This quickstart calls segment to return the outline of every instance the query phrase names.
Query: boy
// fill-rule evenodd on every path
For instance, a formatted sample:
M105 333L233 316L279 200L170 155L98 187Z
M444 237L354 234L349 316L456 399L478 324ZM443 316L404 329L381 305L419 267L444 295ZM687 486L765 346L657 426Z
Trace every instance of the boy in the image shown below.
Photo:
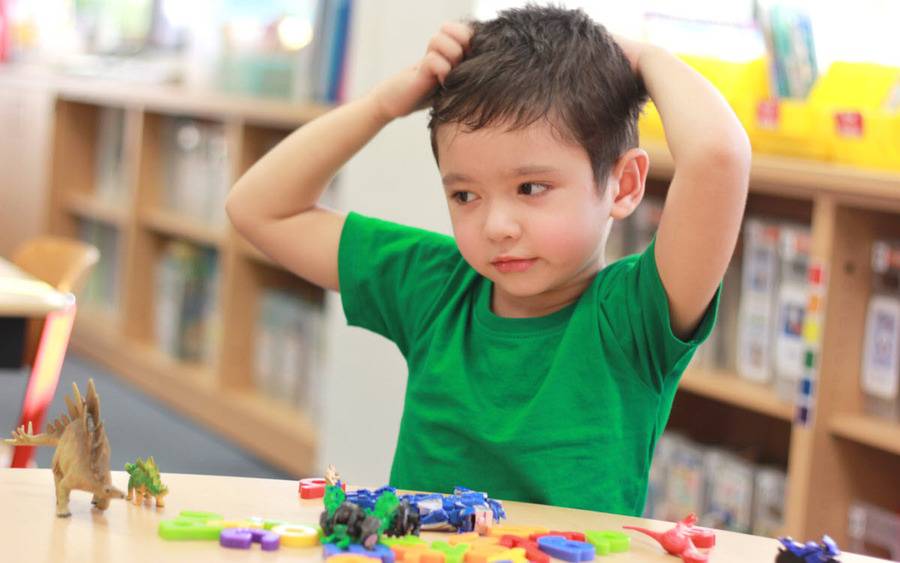
M364 98L348 103L298 129L241 177L226 205L235 227L262 250L308 281L341 293L347 321L392 339L407 359L409 373L402 420L390 483L403 489L449 491L455 484L486 491L494 497L634 515L642 513L653 448L666 423L680 374L714 324L719 284L735 246L747 193L750 149L741 125L713 87L676 58L659 49L612 36L581 12L532 6L507 11L488 23L444 24L419 64L385 81ZM346 216L315 205L330 178L388 122L431 104L431 139L449 205L454 238L352 214ZM649 158L637 145L636 120L646 96L644 85L660 110L676 167L656 239L643 253L606 265L603 250L612 221L627 217L642 199Z

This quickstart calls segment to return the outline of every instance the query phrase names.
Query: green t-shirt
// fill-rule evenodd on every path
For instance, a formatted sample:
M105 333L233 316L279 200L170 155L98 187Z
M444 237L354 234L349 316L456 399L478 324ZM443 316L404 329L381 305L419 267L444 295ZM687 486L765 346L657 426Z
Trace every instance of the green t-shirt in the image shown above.
M718 293L691 342L680 341L671 331L667 299L657 271L652 243L643 254L627 257L604 268L576 302L552 314L537 318L502 318L490 311L491 280L481 276L463 259L452 237L350 213L342 230L339 252L340 291L347 322L386 336L397 345L409 364L406 394L390 484L403 489L448 492L458 485L486 492L492 497L631 515L642 513L653 449L667 422L678 381L698 344L707 337L715 323Z

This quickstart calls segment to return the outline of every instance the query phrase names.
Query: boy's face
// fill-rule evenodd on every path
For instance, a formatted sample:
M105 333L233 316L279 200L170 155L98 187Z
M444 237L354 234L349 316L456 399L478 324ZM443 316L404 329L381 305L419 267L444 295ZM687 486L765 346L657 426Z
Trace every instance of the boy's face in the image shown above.
M603 249L608 231L614 189L598 190L588 155L580 145L564 142L545 119L526 128L512 131L500 126L468 131L456 124L441 124L436 135L440 170L448 202L455 237L462 255L474 269L494 282L493 310L505 316L536 316L549 313L577 299L603 264Z

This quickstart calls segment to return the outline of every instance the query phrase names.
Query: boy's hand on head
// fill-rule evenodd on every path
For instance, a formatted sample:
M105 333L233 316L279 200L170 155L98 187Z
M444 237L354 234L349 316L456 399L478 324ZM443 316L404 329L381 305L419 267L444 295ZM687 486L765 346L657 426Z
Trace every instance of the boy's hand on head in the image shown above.
M405 116L417 110L425 108L432 93L443 82L450 70L460 62L469 46L472 30L470 26L457 22L446 22L429 42L425 56L416 64L402 71L378 85L372 92L375 101L387 120Z
M626 37L616 34L612 34L613 38L625 55L632 69L636 74L640 74L639 65L639 60L642 53L648 46L648 44L630 39Z

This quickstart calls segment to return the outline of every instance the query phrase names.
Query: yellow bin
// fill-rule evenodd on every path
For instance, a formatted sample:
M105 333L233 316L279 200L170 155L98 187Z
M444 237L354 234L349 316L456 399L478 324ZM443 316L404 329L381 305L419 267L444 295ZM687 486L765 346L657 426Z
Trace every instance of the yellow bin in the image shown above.
M706 78L717 88L748 130L752 127L756 109L756 102L767 96L767 79L765 61L761 58L743 62L736 62L692 55L679 55L679 57ZM660 116L654 104L649 102L639 122L639 132L643 139L664 139L664 132Z
M875 64L835 62L817 83L810 95L810 102L819 115L828 145L829 154L832 160L858 166L900 171L900 107L888 108L888 101L900 84L900 68L890 67Z

